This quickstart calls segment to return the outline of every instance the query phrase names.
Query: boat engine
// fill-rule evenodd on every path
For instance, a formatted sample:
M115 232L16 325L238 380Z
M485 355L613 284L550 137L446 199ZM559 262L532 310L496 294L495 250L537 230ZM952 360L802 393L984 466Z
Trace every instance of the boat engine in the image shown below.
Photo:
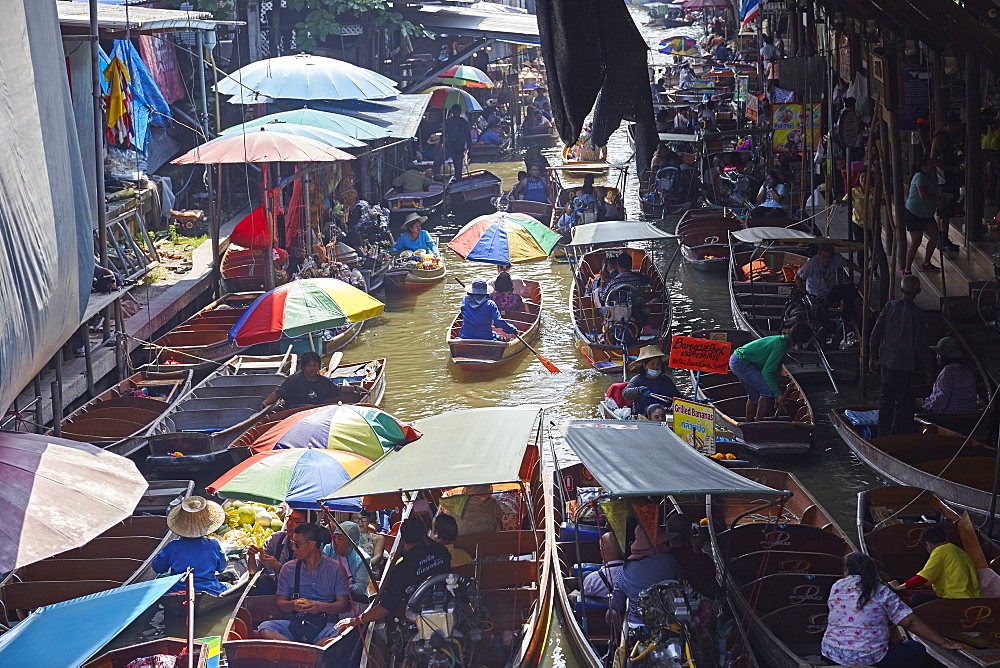
M816 340L822 342L829 338L833 330L833 324L830 319L826 299L803 293L797 289L793 289L783 315L783 322L785 326L790 327L798 322L804 322L810 325Z
M406 609L406 618L409 623L405 633L408 638L405 653L408 665L430 668L451 668L470 665L475 646L482 638L481 623L483 612L479 604L478 588L474 579L451 573L431 577L417 588L411 596Z
M712 621L711 602L687 585L672 581L665 581L649 587L639 595L636 606L636 612L646 625L629 633L628 644L630 665L634 667L651 668L697 665L717 665L718 659L714 654L710 625Z

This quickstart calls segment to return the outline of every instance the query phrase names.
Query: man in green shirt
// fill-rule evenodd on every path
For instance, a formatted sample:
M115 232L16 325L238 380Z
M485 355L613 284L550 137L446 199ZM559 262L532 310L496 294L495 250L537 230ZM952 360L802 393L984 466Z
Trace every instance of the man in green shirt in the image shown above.
M812 331L808 324L800 322L795 324L786 334L757 339L735 350L730 357L729 364L731 371L737 376L747 393L746 422L759 421L774 415L775 399L781 392L779 382L783 358L789 346L805 343L813 337Z
M427 172L418 170L415 166L411 166L393 181L393 186L404 193L427 192L428 188L432 181Z

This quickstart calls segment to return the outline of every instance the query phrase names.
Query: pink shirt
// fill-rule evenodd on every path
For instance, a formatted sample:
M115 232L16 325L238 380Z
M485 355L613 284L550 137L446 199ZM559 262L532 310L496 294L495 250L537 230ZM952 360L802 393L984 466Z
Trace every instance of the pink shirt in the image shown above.
M879 584L862 610L857 610L857 603L860 592L860 576L850 575L837 581L832 588L828 600L828 625L822 641L822 654L840 665L872 665L883 659L887 652L891 627L913 612L897 595L884 585Z

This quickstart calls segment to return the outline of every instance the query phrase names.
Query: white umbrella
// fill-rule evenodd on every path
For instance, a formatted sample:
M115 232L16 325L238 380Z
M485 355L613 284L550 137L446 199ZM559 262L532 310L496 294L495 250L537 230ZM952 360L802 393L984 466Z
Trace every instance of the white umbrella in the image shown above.
M245 124L231 128L223 132L223 136L232 136L238 134L244 134L256 131L262 128L270 131L313 139L321 143L338 148L357 148L367 146L364 142L337 132L317 127L281 121L272 120L264 123L252 124Z
M238 125L223 130L221 134L225 135L241 132L243 127L257 127L271 121L281 121L288 123L322 128L363 141L388 138L391 134L385 129L372 123L350 116L306 108L278 112Z
M300 54L257 61L241 68L218 83L216 87L218 92L225 95L246 97L246 93L255 93L260 96L304 100L359 100L392 98L400 94L394 81L373 71L339 60L307 54Z

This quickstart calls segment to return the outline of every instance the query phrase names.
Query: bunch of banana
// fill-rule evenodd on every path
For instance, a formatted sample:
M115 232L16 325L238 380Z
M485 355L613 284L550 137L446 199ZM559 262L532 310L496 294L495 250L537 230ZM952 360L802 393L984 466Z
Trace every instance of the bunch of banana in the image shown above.
M267 540L274 532L271 528L266 528L256 523L253 527L247 530L249 542L258 547L262 547Z
M232 505L226 505L224 508L226 519L225 524L232 528L238 528L241 524L241 516L239 510L239 508Z

